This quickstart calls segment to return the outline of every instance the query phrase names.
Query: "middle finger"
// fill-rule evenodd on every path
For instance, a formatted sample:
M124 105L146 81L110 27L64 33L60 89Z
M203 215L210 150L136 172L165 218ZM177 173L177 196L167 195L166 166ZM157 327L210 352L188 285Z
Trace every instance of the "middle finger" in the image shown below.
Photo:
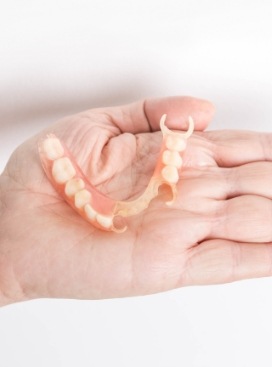
M272 162L254 162L252 163L248 163L241 166L229 168L209 167L195 169L187 168L182 171L181 180L179 183L179 191L183 199L194 197L204 197L219 200L229 199L243 195L257 195L272 199Z

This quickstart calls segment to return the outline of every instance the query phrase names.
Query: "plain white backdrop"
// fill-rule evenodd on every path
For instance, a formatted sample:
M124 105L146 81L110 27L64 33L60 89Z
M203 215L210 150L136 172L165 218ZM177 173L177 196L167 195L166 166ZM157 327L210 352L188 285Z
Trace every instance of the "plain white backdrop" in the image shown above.
M271 131L272 99L272 2L264 0L117 0L113 1L85 0L8 0L0 0L0 171L14 148L28 137L63 116L91 107L121 104L143 98L172 95L191 95L212 100L216 106L217 111L211 129L245 129ZM272 367L272 279L266 278L216 286L187 288L152 296L127 299L97 301L39 300L13 305L0 309L0 367L24 366L33 367L111 366L202 367Z

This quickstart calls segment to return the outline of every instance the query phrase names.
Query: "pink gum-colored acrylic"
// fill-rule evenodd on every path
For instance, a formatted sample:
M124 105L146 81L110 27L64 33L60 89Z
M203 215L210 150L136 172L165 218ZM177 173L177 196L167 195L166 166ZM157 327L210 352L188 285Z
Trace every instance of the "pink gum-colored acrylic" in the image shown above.
M67 148L52 134L49 135L39 143L39 152L43 168L49 180L55 189L76 212L86 220L96 227L105 231L123 232L127 227L116 228L114 224L114 218L119 217L126 217L138 214L147 208L151 200L155 198L158 194L160 185L168 185L172 192L173 199L166 204L170 205L175 200L177 193L176 184L179 177L178 171L180 167L178 168L173 164L167 165L162 161L166 150L171 155L182 154L186 147L186 141L192 133L194 128L193 119L189 117L189 129L184 133L169 130L165 125L166 115L162 115L160 125L163 136L162 146L154 172L146 189L141 196L134 200L130 201L116 201L106 196L100 192L92 185L84 174ZM81 179L84 183L84 189L90 193L90 203L87 204L96 212L94 219L87 215L88 210L85 207L79 208L75 205L75 198L67 195L65 191L66 182L60 183L56 181L52 172L55 160L48 156L46 151L44 142L50 139L57 140L62 149L61 157L66 157L70 160L75 172L73 178ZM106 219L107 225L104 225Z

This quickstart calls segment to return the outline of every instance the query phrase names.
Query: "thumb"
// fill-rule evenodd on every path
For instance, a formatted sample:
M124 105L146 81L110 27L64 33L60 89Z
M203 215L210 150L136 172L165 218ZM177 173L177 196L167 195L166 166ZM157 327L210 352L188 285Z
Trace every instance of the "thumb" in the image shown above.
M170 129L187 130L188 126L188 118L190 115L193 119L195 124L195 130L201 131L206 129L212 119L215 109L212 103L208 101L191 97L170 97L162 99L151 99L145 101L145 113L149 122L151 129L155 131L160 129L159 125L160 119L163 114L167 114L167 125Z

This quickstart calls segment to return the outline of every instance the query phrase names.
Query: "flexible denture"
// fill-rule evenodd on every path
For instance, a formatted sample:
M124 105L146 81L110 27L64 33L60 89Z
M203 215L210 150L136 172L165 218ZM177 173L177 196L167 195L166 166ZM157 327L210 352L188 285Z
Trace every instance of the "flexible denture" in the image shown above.
M189 124L188 130L184 133L169 130L165 125L166 115L163 115L160 121L160 126L163 136L163 140L161 149L155 170L146 189L141 196L134 200L130 201L116 201L106 196L97 190L89 181L83 173L68 150L54 134L49 135L39 143L39 151L42 165L47 176L53 186L57 191L78 214L97 228L108 231L121 232L125 231L128 227L117 228L114 224L114 217L126 217L138 214L147 208L152 199L158 195L159 187L165 184L169 186L172 192L172 200L167 202L166 205L171 205L175 200L177 193L176 185L179 179L179 170L182 166L182 159L181 154L186 148L186 140L192 135L194 128L194 124L193 119L189 116L188 120Z

